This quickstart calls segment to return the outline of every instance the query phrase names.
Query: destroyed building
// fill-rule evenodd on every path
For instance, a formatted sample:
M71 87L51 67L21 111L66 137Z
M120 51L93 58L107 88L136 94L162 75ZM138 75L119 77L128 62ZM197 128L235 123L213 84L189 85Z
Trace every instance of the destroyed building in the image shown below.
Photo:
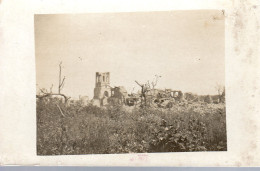
M108 72L103 73L97 72L96 73L96 81L94 91L94 99L102 99L104 97L110 97L111 95L110 78L110 73Z
M101 105L105 105L109 103L124 103L125 101L125 99L128 95L126 89L122 86L117 86L113 88L110 85L110 73L108 72L100 73L102 72L96 72L96 81L94 91L94 103L99 106Z
M102 72L96 72L95 84L94 93L94 97L92 101L92 104L97 106L116 105L124 105L132 106L142 102L142 96L140 92L136 94L131 94L129 95L126 90L123 86L117 86L111 87L110 84L110 73L108 72L100 73ZM150 90L146 92L145 101L146 105L149 105L154 104L158 106L163 106L164 103L166 107L169 104L173 105L172 104L176 102L181 102L183 99L183 95L182 91L180 91L169 89L162 90L160 89L148 89Z

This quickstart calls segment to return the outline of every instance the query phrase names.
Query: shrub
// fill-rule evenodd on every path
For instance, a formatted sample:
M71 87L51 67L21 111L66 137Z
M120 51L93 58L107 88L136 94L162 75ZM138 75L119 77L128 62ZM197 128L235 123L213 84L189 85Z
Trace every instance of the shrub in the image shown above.
M79 154L95 154L118 153L166 152L189 151L221 151L226 150L226 125L225 104L208 104L204 103L180 104L174 105L171 109L151 108L144 108L121 106L109 106L105 108L96 107L92 105L84 106L79 105L67 106L60 102L37 101L37 155L44 155ZM64 115L62 115L57 105L59 105Z

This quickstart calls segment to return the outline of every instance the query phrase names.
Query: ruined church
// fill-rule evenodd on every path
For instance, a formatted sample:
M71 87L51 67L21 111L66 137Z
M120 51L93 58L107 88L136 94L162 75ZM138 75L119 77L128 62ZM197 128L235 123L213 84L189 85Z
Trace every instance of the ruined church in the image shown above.
M100 73L102 72L96 72L96 76L94 92L94 100L98 100L100 103L100 105L105 105L109 103L125 103L125 100L128 95L126 90L123 86L119 86L115 87L114 88L110 86L110 73L108 72Z
M104 97L110 97L111 95L110 78L110 73L108 72L103 73L97 72L96 73L96 81L94 91L94 99L102 99Z

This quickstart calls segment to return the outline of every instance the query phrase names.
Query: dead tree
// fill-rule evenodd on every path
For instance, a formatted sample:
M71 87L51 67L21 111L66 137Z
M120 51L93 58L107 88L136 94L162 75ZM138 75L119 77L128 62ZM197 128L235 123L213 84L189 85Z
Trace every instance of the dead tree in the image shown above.
M152 88L152 89L156 89L155 88L158 82L159 78L161 78L161 76L157 75L155 75L155 79L151 82Z
M62 80L61 78L62 68L62 62L60 62L59 67L59 78L58 93L54 93L52 92L53 84L52 85L50 88L49 92L45 89L40 89L41 94L37 95L36 94L36 98L40 99L40 100L46 97L50 97L54 95L61 96L64 98L66 104L67 102L70 98L71 97L65 96L67 95L61 93L62 88L64 87L65 81L65 75Z
M157 75L155 75L155 77L153 81L151 83L148 79L147 83L147 87L148 86L151 91L152 89L152 95L154 95L154 90L158 83L159 78L161 78L161 76Z
M135 81L141 88L141 105L143 105L143 102L146 107L147 105L147 94L149 91L153 94L150 95L154 96L154 90L158 83L158 81L161 76L157 75L155 75L155 77L153 81L151 82L148 80L146 84L140 84L139 82ZM151 98L149 101L149 106L151 103Z
M61 91L64 85L65 77L65 75L61 81L61 77L62 65L62 62L60 62L59 67L59 80L58 93L60 94Z
M61 96L64 98L65 102L66 104L67 102L70 98L71 97L69 97L64 94L58 93L54 93L50 92L52 93L45 91L43 90L45 89L40 89L40 90L42 94L43 95L36 95L36 98L40 99L40 100L46 97L50 97L54 95Z
M146 84L141 84L137 81L135 81L141 88L141 106L144 106L142 105L146 106L147 105L147 101L146 94L149 90L149 86Z

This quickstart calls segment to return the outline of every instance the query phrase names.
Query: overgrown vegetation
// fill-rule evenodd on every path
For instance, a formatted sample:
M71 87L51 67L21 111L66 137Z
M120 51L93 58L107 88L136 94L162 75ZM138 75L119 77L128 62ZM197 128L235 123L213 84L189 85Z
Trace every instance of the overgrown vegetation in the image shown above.
M144 108L120 106L101 108L90 105L84 106L78 104L71 106L66 106L62 103L56 100L50 98L50 101L41 100L37 100L37 155L86 154L129 153L160 152L198 151L223 151L227 150L226 137L226 117L225 104L221 103L217 104L210 104L195 102L188 104L183 103L174 105L171 109L151 108Z

